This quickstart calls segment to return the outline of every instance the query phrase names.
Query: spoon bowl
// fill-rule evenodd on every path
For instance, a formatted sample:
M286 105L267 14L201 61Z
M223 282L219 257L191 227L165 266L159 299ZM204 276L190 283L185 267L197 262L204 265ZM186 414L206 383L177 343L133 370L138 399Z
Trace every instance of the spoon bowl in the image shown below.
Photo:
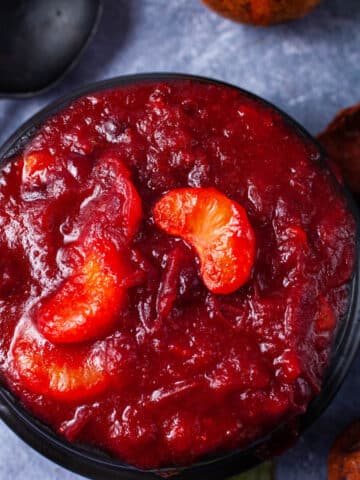
M22 97L35 95L50 87L59 80L74 66L95 32L101 13L101 0L0 0L0 17L2 24L0 31L0 97Z

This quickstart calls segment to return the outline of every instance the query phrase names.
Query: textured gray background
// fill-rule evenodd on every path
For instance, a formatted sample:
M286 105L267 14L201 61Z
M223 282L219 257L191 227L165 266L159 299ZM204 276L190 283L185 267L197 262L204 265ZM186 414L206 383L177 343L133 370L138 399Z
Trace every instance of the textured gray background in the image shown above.
M127 73L154 71L186 72L214 77L239 85L270 100L289 113L315 134L325 127L337 110L360 101L360 0L323 0L323 5L305 19L286 25L264 29L242 26L221 18L203 7L197 0L104 0L105 9L98 33L78 65L59 86L42 96L27 100L0 100L0 143L26 119L54 98L75 87L91 81ZM339 431L354 418L360 417L360 357L358 356L352 370L332 406L291 451L279 459L277 467L277 480L326 480L326 459L329 446ZM21 442L5 425L0 424L0 480L75 480L81 478L47 461Z

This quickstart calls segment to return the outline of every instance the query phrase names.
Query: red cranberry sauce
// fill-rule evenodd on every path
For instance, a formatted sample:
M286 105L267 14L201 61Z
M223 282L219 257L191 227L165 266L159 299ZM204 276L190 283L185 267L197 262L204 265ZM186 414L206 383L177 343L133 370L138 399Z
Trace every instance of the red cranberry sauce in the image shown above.
M206 454L245 446L281 422L304 411L312 397L319 392L337 322L348 307L348 285L354 265L355 223L340 190L329 171L321 165L318 149L271 108L231 88L189 81L138 84L84 96L45 122L20 153L3 165L0 174L1 273L0 288L0 369L3 380L31 412L69 440L88 443L104 449L127 462L143 467L189 463ZM257 254L249 282L227 296L211 293L202 282L197 255L188 243L157 228L152 215L154 204L169 190L187 187L213 187L244 207L255 234ZM106 270L112 294L120 299L105 311L93 309L94 319L105 314L106 326L93 327L84 343L54 344L40 334L36 316L50 298L58 293L69 277L77 284L76 267L83 264L80 283L114 254L113 249L121 253L121 267L115 262L112 270ZM87 253L95 245L107 251L97 264ZM61 293L71 310L73 303L70 287ZM57 390L47 383L50 370L57 379ZM71 377L76 384L68 396L65 384ZM16 366L16 360L27 366L20 376ZM96 244L98 238L106 240L106 247ZM93 291L83 293L87 303ZM94 298L102 300L101 293L95 291ZM117 278L119 270L127 274Z

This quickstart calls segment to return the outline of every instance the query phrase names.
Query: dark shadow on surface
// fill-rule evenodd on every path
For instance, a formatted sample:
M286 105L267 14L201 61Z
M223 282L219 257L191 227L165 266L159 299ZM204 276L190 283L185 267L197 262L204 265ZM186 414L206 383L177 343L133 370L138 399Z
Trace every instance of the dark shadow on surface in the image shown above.
M333 16L338 17L348 18L353 20L356 18L360 18L360 2L357 0L322 0L322 2L317 9L318 12L325 12Z
M10 99L0 99L0 105L2 111L0 117L0 145L2 145L13 132L23 123L24 119L24 115L25 105L28 100Z
M296 21L284 24L280 27L286 30L289 35L293 32L297 35L303 35L305 41L307 36L311 36L311 39L329 44L338 43L348 33L349 23L353 25L358 21L360 27L360 0L322 0L319 6L314 9L310 14ZM315 42L314 48L317 46Z

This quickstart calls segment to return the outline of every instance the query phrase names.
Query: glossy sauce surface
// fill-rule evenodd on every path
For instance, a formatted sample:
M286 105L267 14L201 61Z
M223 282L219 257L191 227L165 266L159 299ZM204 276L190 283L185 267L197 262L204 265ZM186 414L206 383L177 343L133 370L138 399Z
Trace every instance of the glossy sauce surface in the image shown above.
M46 122L15 157L3 164L0 174L0 312L0 376L29 410L69 440L88 443L104 449L131 464L144 467L189 463L203 455L246 445L285 420L304 411L310 399L319 392L335 328L348 303L348 285L354 265L355 222L332 175L320 164L318 150L273 110L231 88L185 81L133 85L84 96ZM211 293L202 282L197 254L185 240L167 234L154 225L153 206L167 191L187 187L213 187L245 208L256 238L256 258L249 282L233 293L225 295ZM67 309L76 310L81 327L72 331L71 344L63 338ZM84 312L92 295L94 299L86 340L82 341ZM49 334L49 317L56 324ZM91 278L91 290L82 287ZM98 287L105 284L107 295Z

